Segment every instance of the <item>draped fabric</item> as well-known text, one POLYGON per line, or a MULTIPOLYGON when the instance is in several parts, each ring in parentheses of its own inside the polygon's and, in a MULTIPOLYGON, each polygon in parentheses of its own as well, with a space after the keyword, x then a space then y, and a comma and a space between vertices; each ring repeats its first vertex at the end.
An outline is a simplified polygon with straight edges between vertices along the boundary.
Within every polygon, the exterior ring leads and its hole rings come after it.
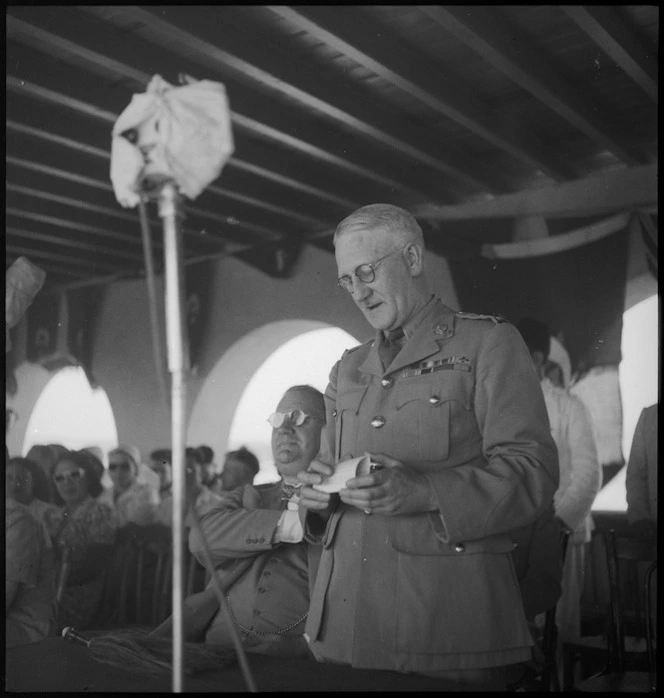
POLYGON ((599 240, 559 253, 521 259, 488 259, 467 255, 463 258, 448 260, 461 310, 470 312, 500 314, 515 324, 524 316, 535 317, 547 323, 553 335, 560 337, 569 354, 574 372, 586 371, 593 366, 619 364, 625 287, 627 275, 627 230, 622 230, 599 240))

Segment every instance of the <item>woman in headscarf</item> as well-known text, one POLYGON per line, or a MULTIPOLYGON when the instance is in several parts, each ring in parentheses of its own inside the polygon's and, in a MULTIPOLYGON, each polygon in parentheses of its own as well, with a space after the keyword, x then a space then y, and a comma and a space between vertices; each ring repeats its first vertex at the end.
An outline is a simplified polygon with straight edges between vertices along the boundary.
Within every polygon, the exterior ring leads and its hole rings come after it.
POLYGON ((106 489, 100 497, 100 501, 109 505, 117 511, 120 527, 132 523, 140 526, 150 524, 155 521, 155 512, 159 501, 157 492, 147 484, 138 480, 139 465, 130 447, 122 446, 110 451, 108 471, 113 484, 111 488, 106 489))
POLYGON ((68 572, 65 588, 59 604, 58 626, 63 627, 69 625, 82 629, 86 628, 94 618, 101 598, 105 571, 115 539, 119 520, 115 511, 97 499, 103 489, 97 471, 87 458, 76 452, 69 452, 57 461, 55 469, 56 503, 60 505, 56 511, 44 516, 60 564, 66 561, 68 572))

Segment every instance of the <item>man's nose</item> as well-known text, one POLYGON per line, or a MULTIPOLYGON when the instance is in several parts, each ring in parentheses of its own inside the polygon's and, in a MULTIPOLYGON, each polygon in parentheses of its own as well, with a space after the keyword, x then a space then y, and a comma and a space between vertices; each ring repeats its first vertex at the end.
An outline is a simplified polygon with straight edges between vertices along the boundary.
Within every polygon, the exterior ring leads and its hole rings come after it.
POLYGON ((353 275, 352 280, 353 285, 352 296, 355 301, 361 301, 368 297, 371 293, 371 289, 368 284, 361 281, 355 276, 353 275))

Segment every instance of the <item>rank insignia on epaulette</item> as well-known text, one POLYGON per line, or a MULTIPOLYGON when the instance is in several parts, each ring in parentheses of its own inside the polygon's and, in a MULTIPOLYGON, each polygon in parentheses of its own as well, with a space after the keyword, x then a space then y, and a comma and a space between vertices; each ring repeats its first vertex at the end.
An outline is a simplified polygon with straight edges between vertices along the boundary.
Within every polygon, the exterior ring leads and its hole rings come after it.
POLYGON ((447 338, 452 337, 454 333, 452 329, 448 325, 444 324, 445 325, 436 325, 433 329, 433 334, 435 338, 447 338))
POLYGON ((480 314, 464 312, 459 311, 455 313, 457 317, 474 320, 490 320, 497 324, 505 322, 509 322, 507 318, 501 315, 497 314, 480 314))

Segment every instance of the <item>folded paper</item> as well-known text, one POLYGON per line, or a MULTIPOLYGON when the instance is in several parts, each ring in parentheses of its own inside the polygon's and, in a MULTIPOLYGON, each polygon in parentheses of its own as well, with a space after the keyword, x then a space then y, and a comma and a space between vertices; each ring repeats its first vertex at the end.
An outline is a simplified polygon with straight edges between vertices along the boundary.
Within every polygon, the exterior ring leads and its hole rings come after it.
POLYGON ((320 485, 313 485, 314 489, 329 493, 335 493, 345 488, 347 481, 355 477, 370 473, 371 459, 367 453, 362 456, 342 462, 337 465, 334 473, 323 481, 320 485))

